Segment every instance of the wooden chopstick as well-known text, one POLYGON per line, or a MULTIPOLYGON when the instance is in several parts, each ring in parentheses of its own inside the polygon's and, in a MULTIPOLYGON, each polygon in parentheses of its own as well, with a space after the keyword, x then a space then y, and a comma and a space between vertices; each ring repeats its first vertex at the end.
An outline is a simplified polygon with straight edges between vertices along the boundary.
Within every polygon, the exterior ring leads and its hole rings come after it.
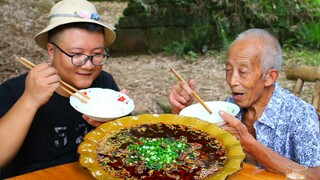
MULTIPOLYGON (((192 93, 192 94, 197 101, 211 114, 212 114, 212 111, 210 109, 197 94, 194 90, 192 93)), ((170 68, 171 72, 175 75, 178 80, 182 82, 187 82, 172 68, 170 68)))
MULTIPOLYGON (((75 94, 76 93, 77 93, 81 95, 87 99, 90 99, 90 97, 80 92, 75 88, 64 82, 65 81, 60 80, 61 85, 60 86, 62 89, 70 95, 73 96, 79 100, 83 103, 87 103, 88 102, 84 99, 75 94), (75 93, 71 92, 74 91, 75 93), (70 91, 71 90, 73 91, 70 91)), ((36 65, 26 59, 22 57, 18 58, 20 57, 15 56, 15 59, 23 65, 30 69, 34 68, 36 65)))

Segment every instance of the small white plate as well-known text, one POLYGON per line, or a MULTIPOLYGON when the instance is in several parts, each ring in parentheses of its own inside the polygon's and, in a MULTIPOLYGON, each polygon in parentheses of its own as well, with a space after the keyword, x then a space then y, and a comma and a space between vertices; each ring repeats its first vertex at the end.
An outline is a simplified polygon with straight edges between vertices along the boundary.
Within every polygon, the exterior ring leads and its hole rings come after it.
MULTIPOLYGON (((70 103, 73 108, 89 117, 90 118, 97 121, 104 122, 125 116, 132 112, 134 109, 134 104, 133 100, 126 95, 120 92, 115 91, 110 89, 96 88, 89 88, 87 89, 78 90, 82 93, 84 93, 91 98, 86 102, 88 103, 83 103, 79 100, 73 96, 70 97, 70 103)), ((78 96, 82 96, 79 93, 78 96)))
POLYGON ((239 106, 235 104, 224 101, 207 101, 209 102, 204 102, 209 108, 212 112, 212 114, 208 114, 210 113, 199 103, 189 106, 180 111, 179 115, 186 116, 194 117, 213 123, 219 126, 223 125, 225 123, 219 115, 218 112, 221 110, 225 111, 230 114, 234 116, 238 114, 240 110, 239 106))

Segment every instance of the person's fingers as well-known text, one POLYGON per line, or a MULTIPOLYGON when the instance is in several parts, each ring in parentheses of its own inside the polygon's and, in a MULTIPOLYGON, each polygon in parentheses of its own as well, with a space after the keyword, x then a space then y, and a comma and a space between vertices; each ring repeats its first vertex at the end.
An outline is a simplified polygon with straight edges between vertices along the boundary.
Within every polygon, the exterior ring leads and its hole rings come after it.
POLYGON ((172 109, 172 113, 177 114, 184 108, 185 108, 188 103, 186 99, 180 94, 183 92, 180 92, 185 90, 181 89, 179 84, 177 84, 173 86, 168 97, 168 100, 170 104, 172 109))
POLYGON ((186 103, 185 99, 180 96, 172 95, 170 95, 168 99, 169 99, 169 103, 171 104, 172 108, 180 109, 180 110, 184 108, 186 103))
POLYGON ((220 126, 221 128, 227 131, 234 136, 235 136, 239 141, 240 137, 238 133, 238 130, 234 128, 227 125, 222 125, 224 126, 220 126))
POLYGON ((193 92, 193 88, 192 90, 190 86, 188 83, 180 82, 179 81, 180 90, 181 94, 191 96, 193 92))
POLYGON ((173 99, 171 99, 170 101, 169 99, 169 103, 171 104, 172 109, 172 113, 175 114, 179 114, 181 110, 185 108, 186 106, 177 101, 173 99))
POLYGON ((125 89, 121 89, 120 92, 124 94, 127 94, 127 90, 125 89))
POLYGON ((51 65, 47 63, 41 63, 37 65, 31 70, 41 71, 48 68, 49 67, 51 67, 51 65))
POLYGON ((184 103, 182 104, 188 105, 192 103, 193 101, 193 91, 189 85, 190 84, 180 82, 179 85, 179 86, 177 90, 177 94, 180 100, 179 101, 184 103))
POLYGON ((195 83, 194 79, 190 78, 188 81, 188 83, 191 89, 194 90, 195 90, 196 83, 195 83))
POLYGON ((102 124, 104 123, 102 122, 95 121, 91 119, 85 115, 82 115, 82 118, 89 124, 95 127, 97 127, 101 125, 102 124))
POLYGON ((46 63, 41 63, 30 70, 26 78, 25 87, 24 93, 25 97, 29 97, 33 99, 34 100, 34 104, 38 106, 43 104, 49 100, 55 90, 59 87, 60 83, 60 78, 55 68, 46 63))
POLYGON ((180 103, 184 105, 185 106, 190 104, 190 100, 191 102, 193 98, 184 88, 185 85, 187 89, 191 90, 186 83, 180 83, 178 84, 173 87, 170 95, 173 100, 173 102, 175 101, 180 103))
POLYGON ((228 125, 232 127, 237 127, 241 122, 236 118, 230 114, 224 111, 220 110, 219 113, 219 115, 227 124, 228 125))
POLYGON ((240 141, 242 141, 251 137, 250 133, 248 131, 247 127, 239 120, 235 117, 228 113, 224 111, 219 111, 219 114, 222 119, 227 123, 221 127, 226 130, 232 134, 240 141))

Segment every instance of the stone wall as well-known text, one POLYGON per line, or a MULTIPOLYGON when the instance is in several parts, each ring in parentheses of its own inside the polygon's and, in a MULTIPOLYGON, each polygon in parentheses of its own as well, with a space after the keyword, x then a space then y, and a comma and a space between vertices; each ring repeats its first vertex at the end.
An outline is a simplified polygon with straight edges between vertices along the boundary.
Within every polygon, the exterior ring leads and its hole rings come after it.
POLYGON ((126 52, 155 52, 162 51, 165 46, 174 41, 181 42, 183 38, 189 35, 192 24, 199 20, 191 14, 187 13, 187 10, 175 7, 161 7, 161 5, 154 3, 156 1, 138 0, 130 0, 127 7, 124 11, 124 16, 120 18, 116 26, 116 31, 117 36, 116 40, 110 48, 111 51, 126 52))

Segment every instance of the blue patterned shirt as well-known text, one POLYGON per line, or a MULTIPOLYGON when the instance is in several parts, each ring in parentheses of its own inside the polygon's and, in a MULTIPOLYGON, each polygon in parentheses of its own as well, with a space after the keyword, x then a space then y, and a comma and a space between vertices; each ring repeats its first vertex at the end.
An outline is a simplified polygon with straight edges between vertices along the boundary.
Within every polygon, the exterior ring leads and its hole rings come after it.
MULTIPOLYGON (((269 102, 260 118, 255 122, 253 126, 255 130, 257 141, 281 155, 298 163, 304 166, 311 167, 320 166, 320 138, 318 117, 314 107, 294 95, 287 90, 283 89, 275 82, 275 88, 269 102)), ((230 96, 226 101, 234 102, 230 96)), ((241 119, 241 110, 237 117, 237 118, 241 119)))

